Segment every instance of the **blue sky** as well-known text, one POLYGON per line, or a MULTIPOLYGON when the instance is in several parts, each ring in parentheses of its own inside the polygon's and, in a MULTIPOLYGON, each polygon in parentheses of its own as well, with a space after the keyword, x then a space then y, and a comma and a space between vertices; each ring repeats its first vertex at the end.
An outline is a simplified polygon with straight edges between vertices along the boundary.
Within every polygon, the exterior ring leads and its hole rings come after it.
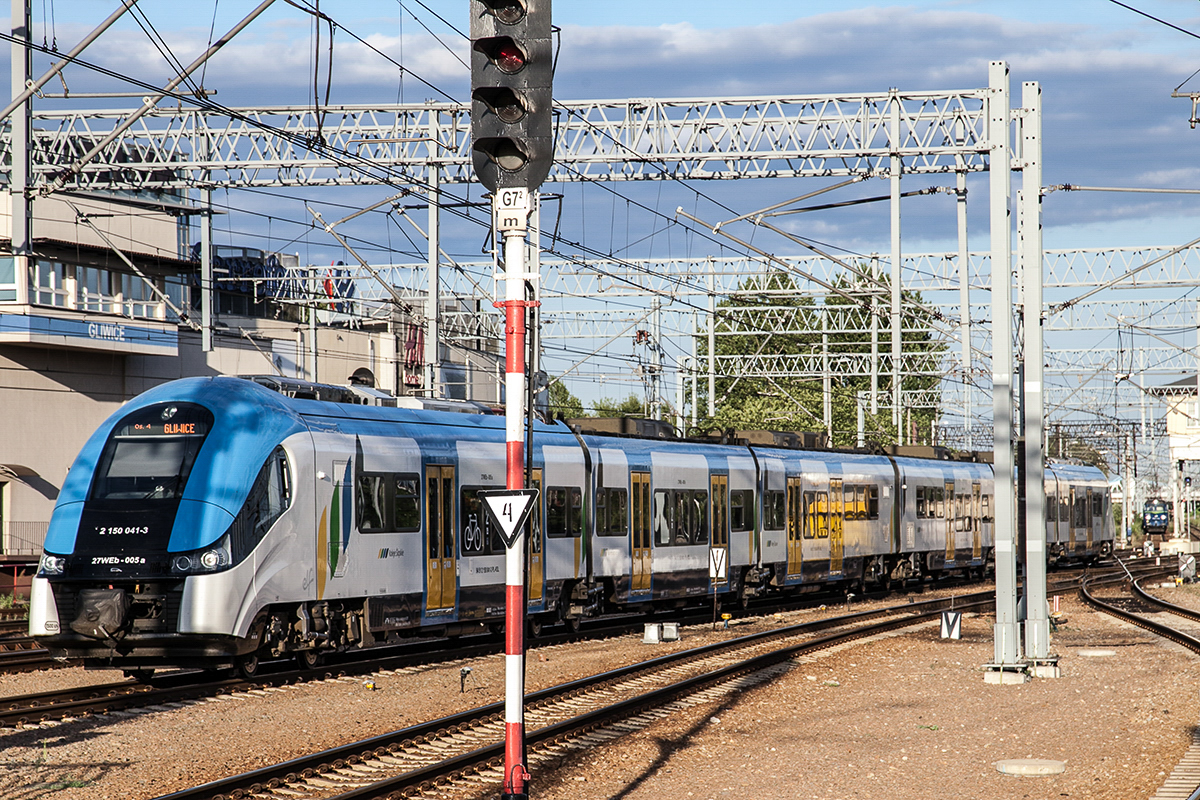
MULTIPOLYGON (((898 3, 837 0, 730 2, 726 0, 612 0, 598 4, 558 0, 554 21, 564 30, 555 93, 560 99, 795 94, 986 87, 988 61, 1007 60, 1018 97, 1021 81, 1038 80, 1043 88, 1045 184, 1190 188, 1200 186, 1200 130, 1188 127, 1190 104, 1170 92, 1200 67, 1200 41, 1105 0, 950 0, 898 3)), ((466 0, 328 0, 320 6, 345 28, 336 37, 331 103, 413 101, 467 95, 466 0), (345 30, 365 37, 411 71, 403 77, 393 64, 353 42, 345 30)), ((224 105, 297 105, 312 103, 313 24, 295 8, 281 1, 209 64, 204 82, 224 105)), ((1045 199, 1045 245, 1050 248, 1180 244, 1197 237, 1200 197, 1058 192, 1045 199)), ((631 211, 601 187, 562 186, 564 233, 600 251, 617 250, 624 256, 697 255, 704 242, 658 232, 662 219, 631 211)), ((146 14, 180 59, 187 62, 206 44, 211 26, 220 34, 255 5, 249 0, 142 1, 146 14)), ((230 205, 279 215, 267 240, 258 221, 223 217, 217 241, 267 248, 283 240, 313 264, 346 257, 326 239, 290 237, 283 219, 308 222, 302 205, 231 191, 230 205)), ((743 212, 811 190, 808 184, 762 181, 753 183, 620 185, 617 191, 668 214, 701 192, 743 212)), ((804 217, 794 231, 848 252, 888 251, 886 203, 804 217)), ((126 21, 93 45, 86 56, 116 70, 164 83, 171 73, 142 30, 126 21)), ((949 250, 956 246, 953 200, 937 195, 904 203, 904 238, 906 251, 949 250)), ((115 6, 117 0, 54 0, 34 5, 35 37, 54 38, 66 50, 115 6)), ((1130 0, 1127 4, 1200 34, 1200 3, 1195 0, 1130 0)), ((478 259, 481 237, 476 227, 445 234, 456 256, 478 259)), ((114 83, 73 70, 67 77, 74 91, 114 90, 114 83)), ((986 248, 986 203, 972 203, 972 248, 986 248)), ((366 216, 357 230, 363 239, 383 243, 386 235, 366 216)), ((837 199, 886 192, 886 184, 876 182, 849 189, 837 199)), ((387 195, 364 190, 338 201, 367 205, 387 195)), ((698 215, 715 220, 729 215, 709 205, 698 215)), ((975 198, 987 196, 980 176, 971 180, 975 198)), ((904 188, 921 188, 935 180, 908 178, 904 188)), ((1200 75, 1184 87, 1200 91, 1200 75)), ((779 240, 770 249, 789 252, 779 240)))
MULTIPOLYGON (((1045 114, 1045 182, 1055 184, 1190 187, 1200 180, 1196 154, 1200 131, 1188 128, 1189 103, 1169 93, 1200 66, 1200 41, 1105 0, 951 0, 899 3, 835 0, 731 2, 724 0, 611 0, 602 4, 558 0, 554 21, 564 29, 555 96, 565 99, 793 94, 972 88, 986 85, 988 60, 1010 61, 1014 88, 1027 79, 1042 83, 1045 114)), ((466 0, 346 0, 321 5, 345 27, 336 38, 331 99, 333 103, 464 98, 467 92, 466 0), (410 70, 404 77, 393 64, 352 41, 345 30, 361 36, 410 70)), ((227 106, 311 104, 314 34, 309 18, 280 1, 208 65, 204 81, 227 106)), ((1115 246, 1186 241, 1195 223, 1200 200, 1187 197, 1058 194, 1046 200, 1047 247, 1115 246)), ((211 29, 222 32, 255 5, 250 0, 188 3, 142 0, 147 17, 182 61, 189 61, 206 43, 211 29)), ((86 56, 116 70, 161 83, 171 77, 164 58, 128 18, 93 45, 86 56)), ((57 0, 33 6, 35 38, 55 39, 65 50, 115 7, 115 0, 57 0)), ((854 249, 886 250, 886 232, 878 223, 885 210, 872 208, 812 219, 810 235, 854 249)), ((953 246, 953 215, 933 200, 905 208, 907 246, 933 250, 953 246)), ((1193 0, 1136 0, 1127 4, 1200 34, 1200 4, 1193 0)), ((721 191, 735 206, 794 192, 794 186, 724 186, 721 191)), ((112 81, 74 70, 67 77, 73 91, 116 90, 112 81)), ((630 188, 631 192, 662 194, 663 189, 630 188)), ((1200 90, 1200 76, 1184 87, 1200 90)))

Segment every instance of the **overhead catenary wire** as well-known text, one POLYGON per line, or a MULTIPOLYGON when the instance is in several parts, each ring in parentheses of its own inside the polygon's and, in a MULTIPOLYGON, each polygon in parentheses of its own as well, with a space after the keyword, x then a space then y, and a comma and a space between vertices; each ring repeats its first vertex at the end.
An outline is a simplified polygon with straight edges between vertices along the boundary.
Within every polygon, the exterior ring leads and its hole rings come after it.
MULTIPOLYGON (((668 227, 664 229, 669 235, 670 228, 669 225, 668 227)), ((658 213, 656 210, 655 213, 658 213)), ((594 250, 593 252, 595 252, 594 250)))

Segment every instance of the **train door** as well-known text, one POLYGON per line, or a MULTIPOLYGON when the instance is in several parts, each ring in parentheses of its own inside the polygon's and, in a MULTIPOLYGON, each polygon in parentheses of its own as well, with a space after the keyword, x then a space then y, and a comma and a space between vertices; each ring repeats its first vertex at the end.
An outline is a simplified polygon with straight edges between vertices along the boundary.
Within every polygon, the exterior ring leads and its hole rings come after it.
POLYGON ((803 511, 801 481, 800 477, 788 477, 786 505, 787 511, 788 563, 787 572, 788 576, 797 576, 801 575, 802 557, 802 517, 803 511))
POLYGON ((538 605, 544 598, 544 565, 542 511, 542 469, 533 469, 531 476, 531 487, 539 493, 531 511, 528 527, 529 543, 527 552, 528 600, 530 605, 538 605))
POLYGON ((651 552, 652 524, 650 472, 631 472, 632 516, 631 534, 632 540, 632 576, 631 591, 637 592, 651 591, 651 552))
POLYGON ((971 509, 969 522, 972 534, 972 560, 980 560, 982 556, 981 517, 981 484, 973 482, 972 487, 971 509))
POLYGON ((957 500, 955 492, 955 483, 951 481, 944 481, 944 497, 945 553, 945 561, 950 562, 955 561, 955 528, 957 500))
POLYGON ((829 531, 830 573, 840 573, 843 568, 844 544, 844 514, 845 508, 843 490, 843 481, 839 479, 830 479, 830 510, 829 531))
POLYGON ((729 493, 728 488, 729 479, 727 475, 712 475, 710 479, 712 534, 710 538, 710 572, 713 577, 713 584, 725 585, 728 580, 729 493))
POLYGON ((427 588, 425 614, 444 612, 455 607, 456 575, 454 552, 455 535, 454 466, 428 466, 426 470, 426 522, 427 588))

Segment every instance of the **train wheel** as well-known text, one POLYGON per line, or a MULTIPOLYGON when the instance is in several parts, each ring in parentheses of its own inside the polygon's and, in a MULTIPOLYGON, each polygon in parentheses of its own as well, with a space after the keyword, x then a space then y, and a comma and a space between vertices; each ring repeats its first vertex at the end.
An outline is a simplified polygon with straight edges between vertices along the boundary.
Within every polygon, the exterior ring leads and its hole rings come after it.
POLYGON ((235 666, 237 674, 244 679, 250 680, 257 674, 259 666, 259 658, 257 652, 241 656, 236 659, 235 666))
POLYGON ((543 621, 538 617, 531 617, 527 619, 527 633, 532 638, 537 638, 541 636, 543 629, 543 621))
POLYGON ((574 635, 579 633, 581 625, 581 618, 577 616, 564 619, 563 621, 570 633, 574 635))
POLYGON ((314 669, 321 663, 321 654, 314 649, 297 651, 294 656, 297 663, 301 669, 314 669))

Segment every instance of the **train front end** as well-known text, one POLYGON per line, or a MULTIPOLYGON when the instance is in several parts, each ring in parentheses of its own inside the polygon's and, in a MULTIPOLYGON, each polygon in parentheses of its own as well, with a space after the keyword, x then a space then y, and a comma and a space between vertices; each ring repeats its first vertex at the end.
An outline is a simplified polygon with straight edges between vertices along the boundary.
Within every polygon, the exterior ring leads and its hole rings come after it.
POLYGON ((188 379, 161 386, 133 400, 102 425, 85 446, 70 471, 55 508, 31 597, 30 633, 57 658, 82 659, 87 666, 140 670, 161 666, 221 667, 257 645, 242 619, 253 612, 254 560, 246 558, 246 529, 261 528, 263 512, 282 511, 279 486, 288 486, 287 464, 279 444, 297 422, 263 404, 264 389, 236 379, 188 379), (254 497, 256 489, 275 472, 273 498, 254 497))

